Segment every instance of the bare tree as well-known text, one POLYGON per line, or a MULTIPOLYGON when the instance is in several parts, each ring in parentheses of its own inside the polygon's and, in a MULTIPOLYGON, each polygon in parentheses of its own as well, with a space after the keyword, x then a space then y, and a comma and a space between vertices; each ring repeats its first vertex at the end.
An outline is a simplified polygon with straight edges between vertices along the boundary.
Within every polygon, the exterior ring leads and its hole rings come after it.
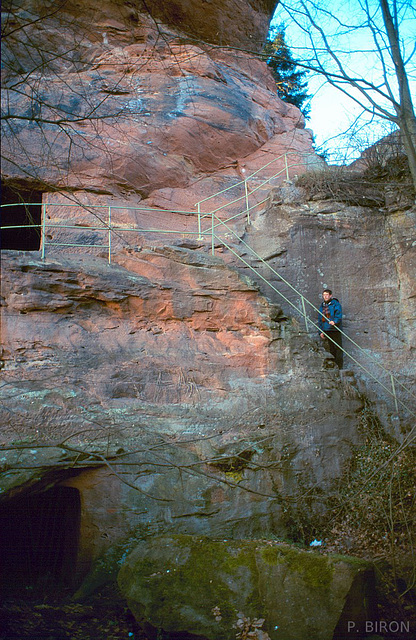
POLYGON ((296 23, 303 35, 303 42, 297 49, 298 65, 321 76, 352 100, 365 112, 374 117, 392 122, 400 129, 402 141, 408 160, 413 182, 416 188, 416 120, 410 87, 410 83, 416 72, 414 29, 416 25, 416 13, 409 0, 352 0, 331 10, 313 0, 283 0, 278 7, 288 13, 291 21, 296 23))

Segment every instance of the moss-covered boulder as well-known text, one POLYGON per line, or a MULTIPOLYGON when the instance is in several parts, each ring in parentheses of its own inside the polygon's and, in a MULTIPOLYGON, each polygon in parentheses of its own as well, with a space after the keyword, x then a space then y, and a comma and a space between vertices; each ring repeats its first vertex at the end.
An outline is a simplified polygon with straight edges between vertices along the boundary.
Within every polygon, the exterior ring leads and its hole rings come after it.
POLYGON ((157 630, 165 630, 173 637, 185 637, 186 633, 211 640, 234 640, 248 637, 266 640, 332 640, 335 629, 342 634, 350 621, 354 621, 356 631, 369 619, 374 619, 372 608, 372 566, 365 562, 345 557, 324 555, 315 550, 305 550, 281 543, 257 540, 214 540, 194 536, 178 535, 167 537, 156 537, 142 541, 126 559, 119 573, 119 586, 136 618, 157 630))

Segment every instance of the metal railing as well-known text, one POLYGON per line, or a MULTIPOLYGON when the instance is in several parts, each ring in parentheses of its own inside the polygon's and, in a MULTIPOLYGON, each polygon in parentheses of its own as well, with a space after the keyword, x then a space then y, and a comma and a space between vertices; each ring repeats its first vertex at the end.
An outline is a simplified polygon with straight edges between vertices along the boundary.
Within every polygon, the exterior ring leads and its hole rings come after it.
POLYGON ((30 206, 41 206, 41 225, 8 225, 2 229, 40 228, 40 246, 42 261, 46 256, 47 247, 86 247, 107 250, 108 261, 111 265, 112 235, 122 232, 153 233, 183 235, 196 235, 200 241, 209 233, 211 240, 212 251, 214 251, 214 238, 215 230, 218 225, 212 223, 209 230, 202 230, 203 220, 217 214, 221 211, 227 210, 231 206, 244 201, 245 205, 244 211, 239 211, 233 216, 226 218, 225 223, 241 217, 244 212, 248 224, 250 220, 250 212, 267 202, 269 196, 250 206, 249 199, 258 191, 269 185, 271 181, 285 174, 286 179, 289 179, 289 168, 304 166, 299 161, 290 164, 288 158, 293 154, 297 159, 303 154, 294 152, 283 154, 273 159, 245 178, 197 202, 192 211, 182 210, 162 209, 155 207, 131 207, 123 205, 95 205, 78 202, 70 202, 16 203, 1 205, 1 207, 30 206), (64 224, 60 222, 48 222, 47 211, 54 208, 76 207, 92 214, 102 224, 98 226, 85 225, 84 228, 90 231, 106 232, 107 237, 107 244, 102 244, 82 242, 75 243, 65 242, 48 242, 47 231, 53 229, 80 230, 84 227, 79 224, 64 224), (177 230, 157 229, 148 229, 141 227, 129 227, 113 224, 113 211, 121 210, 151 213, 151 212, 175 214, 195 217, 197 213, 197 231, 188 230, 183 232, 177 230), (231 190, 241 186, 243 190, 243 195, 227 202, 214 210, 205 213, 201 212, 201 205, 214 199, 231 190), (258 174, 279 161, 284 162, 284 167, 254 187, 249 186, 250 181, 256 178, 258 174), (96 215, 95 210, 102 210, 104 215, 96 215))
MULTIPOLYGON (((213 236, 216 227, 221 225, 213 223, 212 217, 220 211, 227 209, 232 205, 244 201, 245 205, 244 209, 233 216, 228 218, 225 222, 229 222, 245 213, 248 225, 250 222, 250 211, 267 202, 269 195, 268 193, 267 197, 251 206, 249 206, 249 197, 266 186, 270 186, 271 181, 285 174, 286 180, 289 180, 289 169, 296 167, 303 166, 298 162, 289 164, 288 157, 292 154, 286 153, 270 161, 260 168, 242 180, 199 201, 196 204, 198 219, 198 227, 201 239, 204 234, 201 228, 203 218, 211 218, 210 234, 213 236), (201 205, 224 194, 242 184, 244 191, 243 195, 220 206, 206 213, 201 213, 201 205), (262 171, 283 158, 285 167, 277 172, 253 188, 249 188, 249 182, 254 178, 262 171)), ((293 154, 298 157, 303 154, 293 154)))
POLYGON ((37 203, 15 203, 1 205, 1 208, 38 206, 42 208, 41 224, 9 225, 0 227, 2 231, 14 229, 40 229, 40 243, 41 259, 45 260, 48 247, 87 247, 97 249, 106 249, 108 262, 110 265, 114 234, 118 236, 123 232, 168 234, 181 235, 185 234, 200 235, 199 232, 190 230, 182 231, 156 228, 152 229, 122 225, 113 223, 113 212, 117 210, 127 210, 147 212, 153 212, 177 214, 184 214, 195 217, 195 212, 187 211, 163 210, 158 208, 142 207, 130 207, 122 205, 92 205, 81 203, 65 203, 59 202, 37 203), (60 229, 78 231, 92 231, 105 232, 107 236, 107 244, 80 242, 64 242, 56 241, 50 242, 47 238, 47 232, 52 229, 60 229), (90 214, 102 224, 99 225, 77 224, 68 224, 47 220, 47 211, 55 207, 62 208, 76 208, 90 214), (107 217, 105 221, 95 210, 105 210, 107 217))
MULTIPOLYGON (((113 233, 120 237, 124 232, 144 234, 148 233, 196 236, 200 241, 209 238, 211 245, 211 251, 214 256, 216 243, 222 245, 234 255, 237 259, 253 272, 303 317, 307 332, 309 324, 319 330, 316 318, 320 310, 248 245, 230 225, 242 217, 246 223, 250 223, 250 212, 269 200, 269 190, 266 197, 250 206, 249 199, 254 193, 270 185, 271 181, 283 175, 289 180, 289 169, 300 166, 300 163, 289 164, 288 153, 271 161, 242 180, 197 202, 194 211, 163 209, 153 207, 130 207, 123 205, 87 205, 79 202, 65 203, 16 203, 20 206, 30 206, 37 205, 42 207, 41 225, 18 225, 3 227, 1 229, 40 228, 40 247, 42 260, 46 259, 46 246, 79 247, 87 247, 106 250, 108 262, 111 265, 111 254, 113 243, 113 233), (154 212, 182 216, 193 222, 197 215, 197 228, 181 230, 175 229, 148 228, 115 224, 113 212, 118 210, 141 212, 154 212), (245 248, 252 257, 261 263, 299 298, 301 309, 296 305, 246 260, 219 234, 219 230, 224 230, 229 237, 234 238, 245 248), (93 215, 100 224, 93 225, 77 224, 65 224, 47 221, 47 210, 54 207, 75 207, 93 215), (79 242, 49 242, 47 238, 48 229, 61 229, 77 231, 86 230, 106 233, 107 243, 103 244, 79 242), (208 212, 201 212, 201 205, 213 200, 237 187, 242 187, 242 195, 208 212), (282 159, 285 167, 250 189, 249 182, 262 171, 282 159), (241 202, 245 203, 243 209, 223 220, 217 214, 241 202), (306 309, 307 304, 313 311, 316 319, 311 318, 306 309), (204 230, 202 222, 206 219, 210 219, 210 224, 204 230), (104 211, 100 216, 96 210, 104 211)), ((341 330, 342 335, 363 355, 381 370, 389 379, 389 387, 344 348, 339 347, 362 370, 375 381, 393 398, 397 415, 400 406, 416 418, 416 413, 398 397, 398 389, 406 393, 408 397, 416 397, 397 377, 363 349, 349 336, 341 330)), ((17 206, 15 204, 8 204, 1 207, 17 206)))
MULTIPOLYGON (((234 256, 272 289, 304 318, 306 330, 308 330, 308 324, 311 324, 317 331, 322 332, 316 320, 321 315, 319 309, 311 302, 279 273, 266 261, 249 245, 242 239, 236 233, 227 223, 217 218, 218 225, 224 226, 227 230, 228 234, 234 235, 240 244, 257 260, 267 267, 274 275, 297 295, 301 303, 301 309, 278 289, 254 267, 246 260, 228 243, 223 240, 221 236, 215 235, 216 241, 221 244, 231 252, 234 256), (306 305, 312 308, 315 313, 315 319, 312 318, 306 311, 306 305)), ((410 397, 416 399, 416 395, 409 389, 389 370, 377 361, 374 357, 369 354, 348 335, 344 331, 339 330, 342 336, 357 348, 359 352, 363 355, 380 369, 388 376, 391 387, 388 387, 380 378, 376 376, 365 366, 360 362, 346 349, 337 345, 355 364, 375 381, 393 398, 395 406, 396 413, 399 414, 399 404, 411 415, 416 417, 416 412, 398 397, 397 392, 397 386, 410 397)), ((338 344, 328 336, 327 336, 332 343, 338 344)))

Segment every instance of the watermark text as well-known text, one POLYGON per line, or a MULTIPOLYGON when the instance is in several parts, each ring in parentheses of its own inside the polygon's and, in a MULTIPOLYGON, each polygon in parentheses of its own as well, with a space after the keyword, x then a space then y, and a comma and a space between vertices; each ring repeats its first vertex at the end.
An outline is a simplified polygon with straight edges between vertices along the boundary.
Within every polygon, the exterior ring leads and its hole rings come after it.
POLYGON ((407 621, 372 621, 366 620, 360 627, 353 621, 347 621, 347 632, 352 634, 357 633, 360 631, 365 631, 365 633, 371 633, 378 634, 387 633, 392 634, 401 633, 410 633, 410 623, 407 621))

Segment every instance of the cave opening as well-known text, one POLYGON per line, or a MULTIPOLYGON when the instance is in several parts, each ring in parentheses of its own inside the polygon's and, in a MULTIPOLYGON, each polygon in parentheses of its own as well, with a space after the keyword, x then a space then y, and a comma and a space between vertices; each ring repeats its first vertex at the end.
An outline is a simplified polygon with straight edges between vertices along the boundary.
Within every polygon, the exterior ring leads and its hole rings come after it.
POLYGON ((35 598, 52 595, 59 598, 73 591, 75 582, 81 518, 81 501, 78 489, 64 486, 56 486, 42 493, 19 496, 0 506, 0 557, 2 578, 0 588, 0 595, 10 597, 35 598))
POLYGON ((18 250, 31 251, 40 249, 41 240, 42 196, 42 192, 38 190, 30 188, 18 189, 3 183, 1 185, 1 204, 6 206, 1 206, 1 230, 0 245, 3 250, 9 249, 18 250), (13 228, 26 225, 26 228, 13 228))

